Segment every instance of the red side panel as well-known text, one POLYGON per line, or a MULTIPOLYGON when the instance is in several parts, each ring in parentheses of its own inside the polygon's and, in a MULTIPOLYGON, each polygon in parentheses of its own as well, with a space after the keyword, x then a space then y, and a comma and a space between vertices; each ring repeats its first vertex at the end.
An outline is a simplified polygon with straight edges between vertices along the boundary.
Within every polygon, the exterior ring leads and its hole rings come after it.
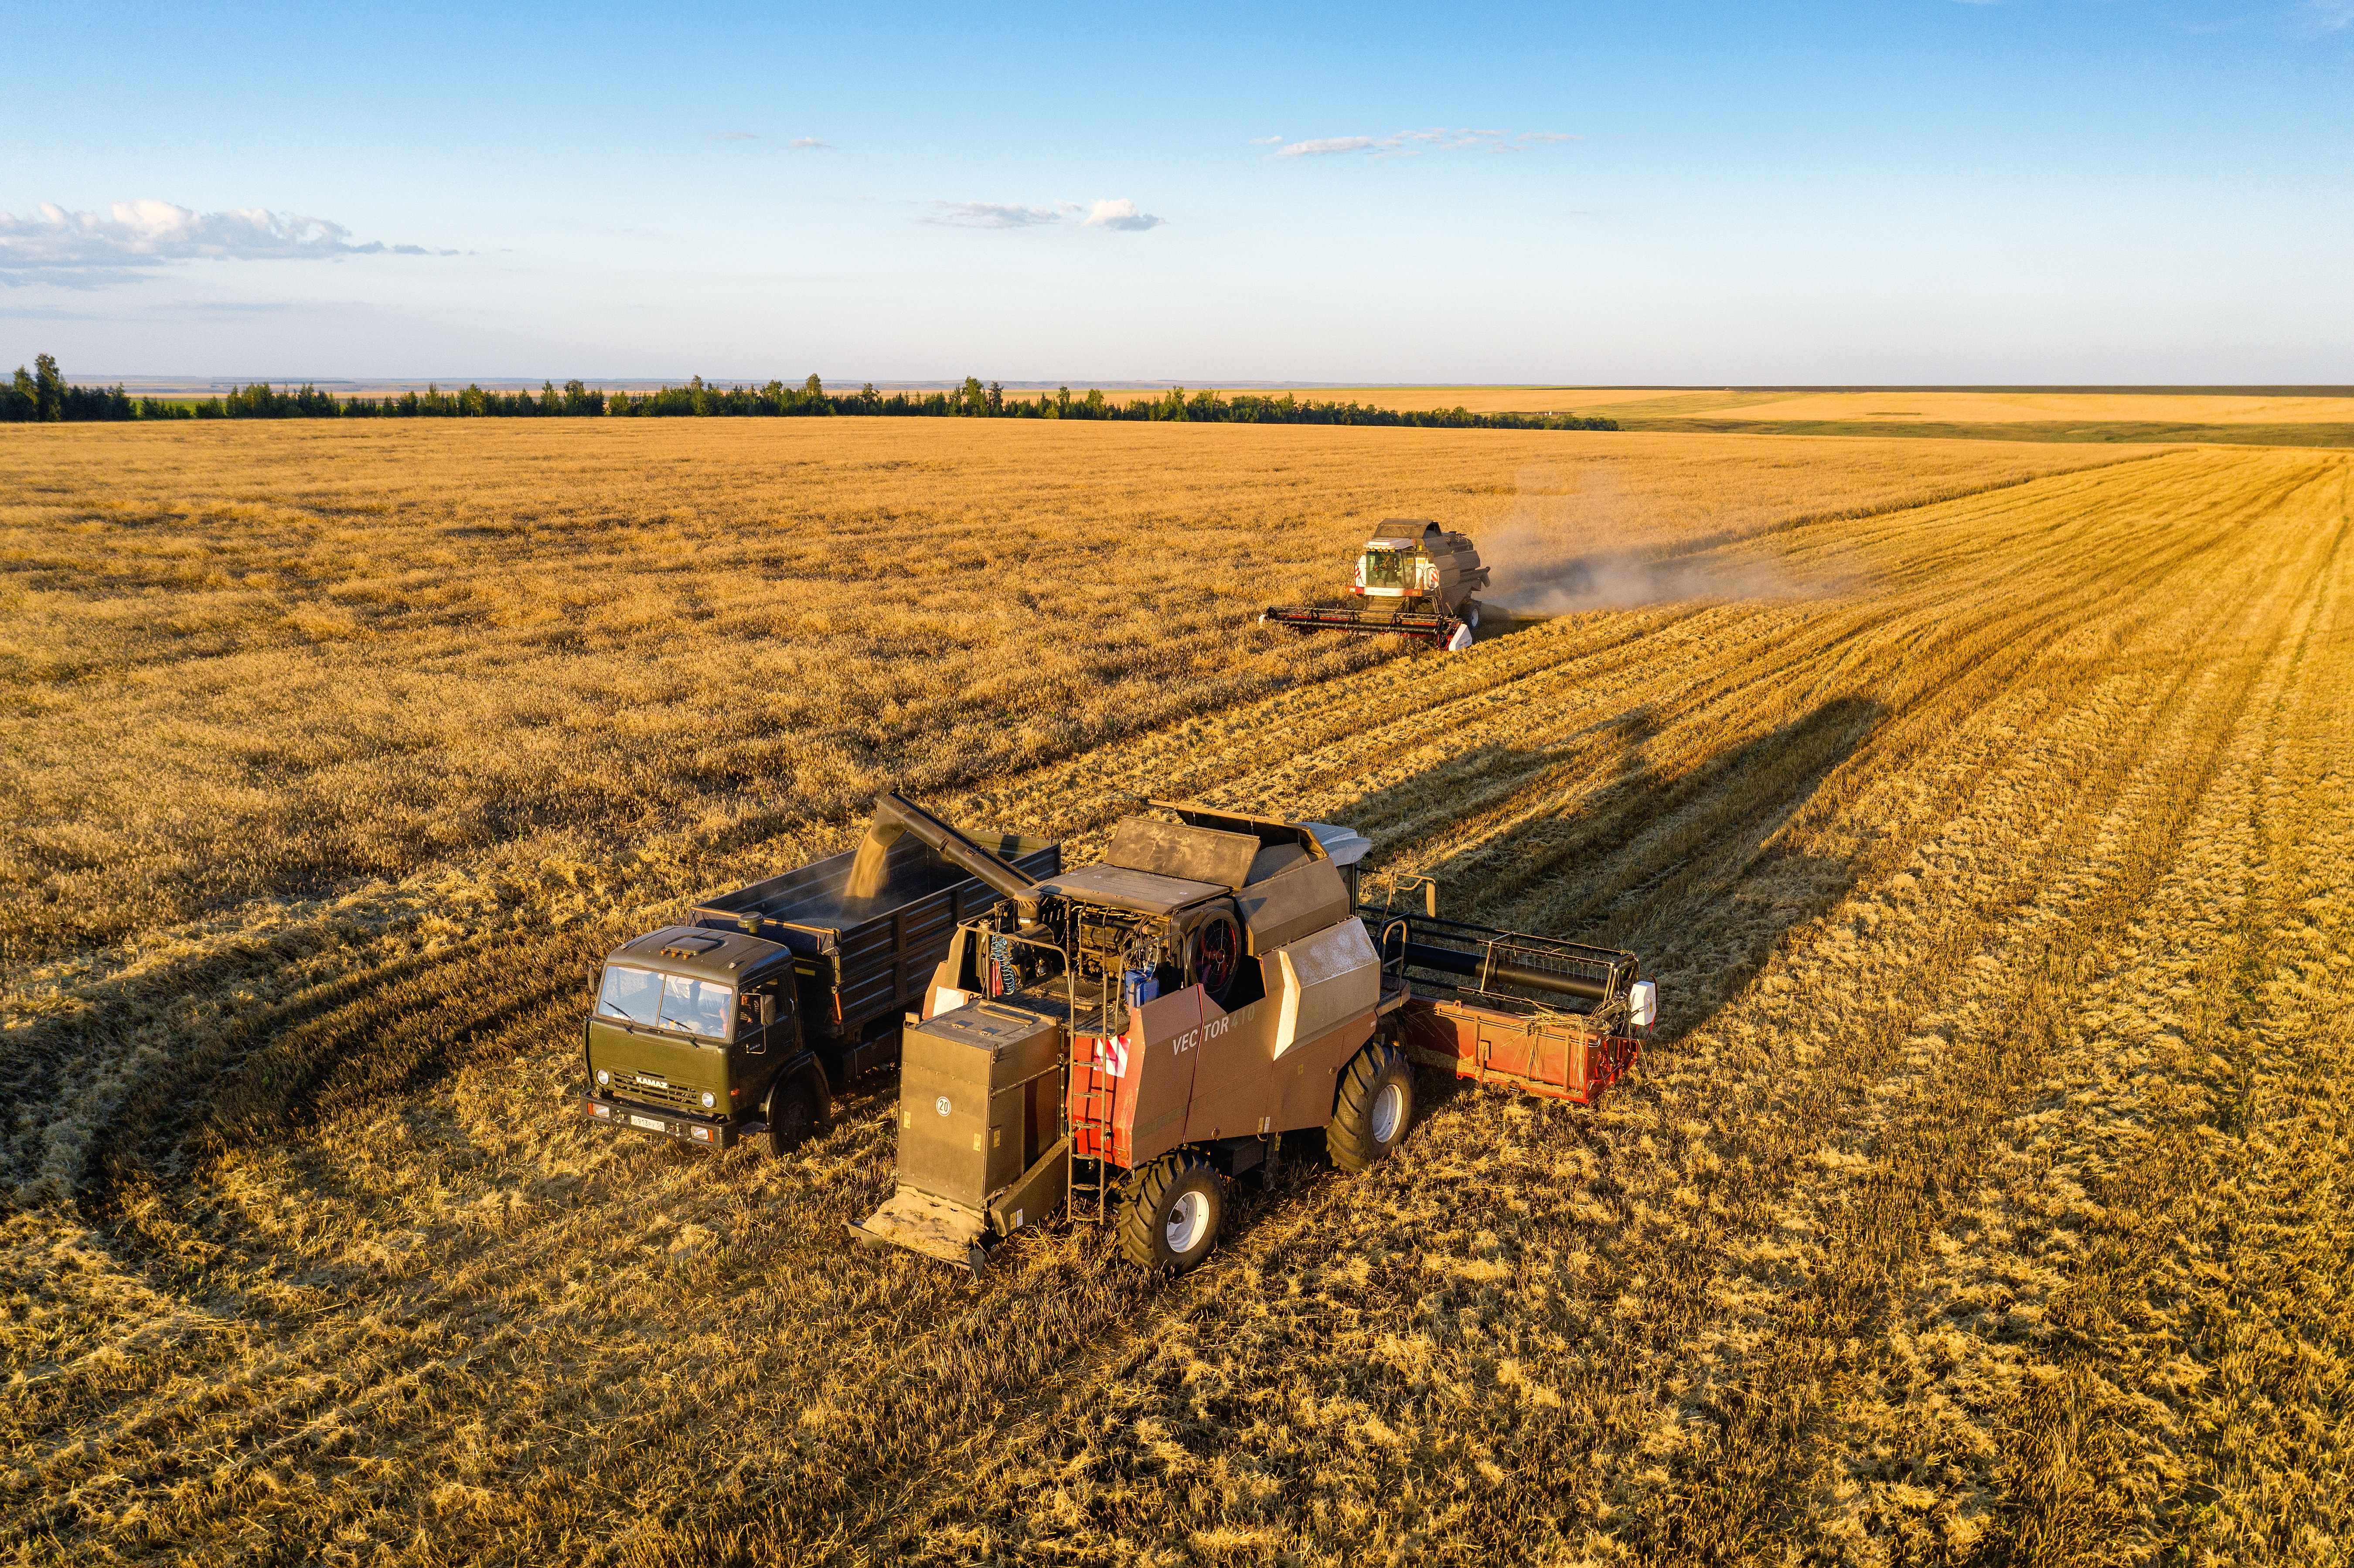
POLYGON ((1074 1156, 1083 1159, 1108 1159, 1115 1165, 1133 1169, 1182 1142, 1203 1020, 1201 989, 1193 986, 1130 1011, 1129 1033, 1115 1039, 1073 1034, 1070 1114, 1075 1132, 1074 1156), (1108 1121, 1108 1145, 1101 1134, 1108 1121))
POLYGON ((1104 1159, 1108 1140, 1105 1130, 1115 1123, 1123 1067, 1116 1074, 1108 1056, 1115 1048, 1123 1057, 1128 1046, 1124 1038, 1115 1042, 1085 1035, 1073 1035, 1068 1114, 1073 1132, 1075 1159, 1104 1159))

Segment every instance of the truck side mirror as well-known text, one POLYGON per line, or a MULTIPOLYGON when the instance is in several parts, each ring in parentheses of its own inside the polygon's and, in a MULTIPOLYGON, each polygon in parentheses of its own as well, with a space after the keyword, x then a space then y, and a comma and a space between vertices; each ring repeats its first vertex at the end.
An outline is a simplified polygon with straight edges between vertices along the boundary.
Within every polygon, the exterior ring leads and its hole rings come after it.
POLYGON ((758 1022, 762 1028, 767 1028, 775 1022, 777 1009, 777 1001, 773 996, 762 995, 758 999, 758 1022))

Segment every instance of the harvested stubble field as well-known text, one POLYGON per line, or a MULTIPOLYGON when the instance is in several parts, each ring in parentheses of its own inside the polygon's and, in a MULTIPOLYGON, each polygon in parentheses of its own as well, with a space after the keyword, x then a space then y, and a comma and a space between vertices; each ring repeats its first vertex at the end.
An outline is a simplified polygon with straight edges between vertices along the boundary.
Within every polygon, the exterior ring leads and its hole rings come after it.
POLYGON ((8 574, 8 1274, 0 1528, 18 1561, 2335 1562, 2350 1526, 2349 906, 2349 461, 2337 453, 1229 427, 818 426, 742 429, 41 430, 0 441, 8 574), (850 842, 859 795, 895 775, 959 819, 1058 833, 1085 854, 1137 794, 1192 796, 1357 823, 1385 866, 1435 871, 1467 916, 1631 946, 1663 984, 1664 1028, 1635 1079, 1596 1111, 1439 1086, 1401 1157, 1363 1180, 1297 1166, 1195 1276, 1146 1282, 1086 1230, 1028 1234, 980 1285, 841 1239, 889 1191, 889 1078, 856 1086, 829 1139, 775 1163, 592 1136, 567 1116, 588 971, 606 946, 695 893, 850 842), (1666 585, 1744 589, 1559 615, 1450 659, 1276 641, 1243 611, 1321 583, 1370 516, 1423 513, 1561 550, 1590 549, 1602 505, 1666 585))

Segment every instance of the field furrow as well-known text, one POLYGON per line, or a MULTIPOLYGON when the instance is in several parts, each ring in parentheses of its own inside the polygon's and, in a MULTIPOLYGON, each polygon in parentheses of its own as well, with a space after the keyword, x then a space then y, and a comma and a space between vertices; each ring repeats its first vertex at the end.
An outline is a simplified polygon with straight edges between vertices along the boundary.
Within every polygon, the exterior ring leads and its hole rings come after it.
MULTIPOLYGON (((2065 756, 2055 759, 2055 768, 2033 780, 2041 789, 2033 793, 2023 793, 2015 789, 2009 792, 2013 800, 2047 800, 2055 787, 2062 787, 2062 780, 2084 776, 2087 772, 2097 772, 2097 768, 2088 768, 2088 764, 2100 749, 2112 744, 2112 737, 2102 735, 2089 735, 2087 751, 2078 756, 2065 756)), ((2224 581, 2212 594, 2216 603, 2193 603, 2185 606, 2185 612, 2171 630, 2178 639, 2212 623, 2212 612, 2225 605, 2246 603, 2246 581, 2224 581)), ((1735 1113, 1723 1118, 1737 1128, 1790 1128, 1792 1105, 1784 1098, 1781 1103, 1762 1099, 1746 1107, 1737 1107, 1735 1113)), ((1640 1229, 1640 1220, 1652 1220, 1652 1224, 1674 1224, 1681 1234, 1680 1239, 1691 1253, 1706 1253, 1709 1248, 1709 1237, 1703 1228, 1696 1237, 1691 1229, 1697 1223, 1697 1217, 1676 1212, 1673 1203, 1662 1203, 1663 1213, 1657 1210, 1650 1215, 1636 1213, 1634 1229, 1640 1229)), ((1586 1365, 1608 1365, 1607 1380, 1627 1381, 1627 1356, 1619 1353, 1623 1347, 1610 1347, 1611 1354, 1578 1354, 1577 1359, 1586 1365)), ((2108 693, 2109 702, 2102 705, 2102 710, 2112 715, 2128 715, 2138 723, 2147 723, 2135 702, 2129 702, 2136 693, 2108 693)), ((1841 998, 1855 998, 1855 990, 1850 978, 1840 975, 1820 975, 1815 979, 1814 993, 1834 993, 1841 998)), ((1903 939, 1893 939, 1885 950, 1904 956, 1904 963, 1914 975, 1918 975, 1918 960, 1922 955, 1918 944, 1903 939)), ((1921 996, 1928 996, 1937 991, 1937 980, 1931 976, 1921 990, 1914 994, 1914 1002, 1897 1011, 1897 1021, 1909 1022, 1921 1006, 1921 996)), ((1447 1234, 1462 1234, 1463 1219, 1459 1208, 1459 1193, 1450 1193, 1450 1203, 1443 1203, 1442 1208, 1449 1213, 1453 1220, 1447 1234)), ((1707 1084, 1707 1092, 1716 1096, 1723 1092, 1723 1060, 1712 1056, 1712 1069, 1717 1069, 1707 1084)), ((2042 850, 2052 850, 2048 842, 2037 842, 2029 848, 2035 851, 2023 856, 2031 875, 2037 875, 2036 866, 2046 863, 2039 853, 2042 850)), ((1447 1128, 1447 1138, 1437 1141, 1446 1144, 1458 1144, 1469 1137, 1469 1142, 1479 1142, 1479 1135, 1458 1128, 1447 1128)), ((1601 1434, 1588 1430, 1582 1438, 1575 1438, 1564 1446, 1571 1450, 1587 1450, 1601 1434)), ((1594 1311, 1594 1319, 1607 1319, 1610 1298, 1604 1292, 1599 1298, 1582 1303, 1582 1307, 1601 1307, 1602 1311, 1594 1311)), ((1549 1493, 1557 1503, 1563 1494, 1563 1478, 1554 1473, 1543 1478, 1549 1485, 1549 1493)), ((1630 1266, 1618 1275, 1622 1281, 1632 1278, 1639 1294, 1644 1282, 1643 1271, 1630 1266)), ((1407 1203, 1407 1198, 1402 1198, 1396 1193, 1381 1193, 1372 1207, 1380 1208, 1381 1203, 1407 1203)), ((1779 1029, 1779 1037, 1787 1041, 1803 1035, 1803 1024, 1792 1030, 1788 1020, 1785 1020, 1785 1029, 1779 1029)), ((1621 1298, 1617 1304, 1619 1314, 1624 1314, 1628 1307, 1636 1307, 1636 1311, 1640 1311, 1639 1300, 1621 1298)), ((1518 1507, 1508 1507, 1503 1512, 1511 1519, 1525 1519, 1525 1512, 1518 1507)), ((1714 1164, 1721 1157, 1712 1148, 1701 1156, 1714 1164)), ((1847 1093, 1833 1093, 1831 1107, 1849 1098, 1847 1093)), ((1691 1109, 1716 1109, 1716 1107, 1685 1107, 1679 1103, 1678 1111, 1691 1109)), ((1512 1227, 1525 1233, 1525 1220, 1515 1220, 1512 1227)), ((1415 1182, 1424 1179, 1430 1172, 1415 1172, 1415 1182)), ((1801 1131, 1797 1146, 1806 1149, 1806 1137, 1801 1131)), ((2186 726, 2185 736, 2199 729, 2199 726, 2186 726)), ((1662 1086, 1662 1097, 1668 1097, 1675 1091, 1662 1086)), ((1937 903, 1933 899, 1925 899, 1931 909, 1937 909, 1937 903)), ((2067 864, 2067 858, 2063 855, 2052 864, 2067 864)), ((1800 1046, 1797 1054, 1816 1054, 1800 1046)), ((1397 1229, 1392 1220, 1381 1229, 1397 1229)), ((1607 1392, 1593 1392, 1600 1398, 1606 1398, 1607 1392)), ((2152 581, 2145 581, 2145 588, 2158 586, 2152 581)), ((2179 672, 2174 680, 2179 682, 2186 676, 2179 672)), ((1698 1123, 1696 1119, 1692 1126, 1707 1127, 1710 1123, 1698 1123)), ((1521 1208, 1521 1201, 1513 1201, 1513 1208, 1521 1208)), ((2264 565, 2279 565, 2279 563, 2260 563, 2260 571, 2264 565)), ((1660 1199, 1670 1195, 1658 1191, 1660 1199)), ((1774 1071, 1787 1071, 1786 1065, 1774 1071)), ((1740 1151, 1735 1151, 1734 1159, 1740 1159, 1740 1151)), ((2140 697, 2146 697, 2150 693, 2140 693, 2140 697)), ((1658 1281, 1652 1281, 1652 1287, 1658 1287, 1658 1281)), ((1903 1038, 1901 1028, 1896 1038, 1903 1038)), ((1727 1142, 1738 1142, 1736 1137, 1727 1142)), ((1213 1331, 1206 1337, 1217 1337, 1213 1331)), ((2162 711, 2166 704, 2158 704, 2162 711)), ((1391 1420, 1391 1425, 1396 1425, 1396 1420, 1391 1420)))
MULTIPOLYGON (((132 928, 27 915, 7 1044, 29 1096, 13 1113, 0 1538, 25 1561, 2326 1561, 2348 1525, 2346 1158, 2354 772, 2342 736, 2354 670, 2343 457, 2248 449, 2156 453, 2076 472, 1988 459, 1899 483, 1869 464, 1809 504, 1712 501, 1635 553, 1732 591, 1530 620, 1450 659, 1280 641, 1192 589, 1214 550, 1300 588, 1384 486, 1590 550, 1575 512, 1592 471, 1518 448, 1435 442, 1461 466, 1410 483, 1393 447, 1219 430, 1168 452, 1164 493, 1075 481, 1027 493, 1038 453, 959 448, 921 482, 985 501, 950 523, 877 466, 808 508, 811 534, 739 548, 717 524, 745 472, 802 485, 801 434, 688 491, 643 539, 613 519, 648 504, 615 453, 603 482, 497 534, 482 503, 415 494, 385 520, 334 521, 332 486, 202 502, 222 578, 178 651, 142 647, 120 615, 90 646, 93 694, 293 646, 247 605, 298 565, 339 582, 359 635, 309 642, 310 672, 410 654, 461 625, 516 672, 612 670, 690 601, 779 675, 763 710, 793 753, 733 719, 695 736, 715 689, 662 652, 599 719, 647 749, 606 758, 531 728, 532 775, 472 753, 438 787, 401 762, 254 747, 206 833, 252 832, 268 768, 341 824, 204 890, 143 826, 113 841, 9 840, 0 874, 64 897, 101 852, 142 866, 132 928), (1635 1079, 1592 1110, 1434 1083, 1400 1156, 1361 1179, 1295 1160, 1267 1192, 1244 1183, 1222 1251, 1182 1281, 1144 1280, 1087 1226, 1025 1233, 978 1283, 842 1240, 890 1191, 892 1079, 853 1086, 832 1135, 784 1160, 711 1159, 582 1129, 569 1114, 583 979, 608 947, 701 892, 846 844, 859 793, 896 774, 954 819, 1054 833, 1084 860, 1140 798, 1194 799, 1358 825, 1384 870, 1437 874, 1451 914, 1628 946, 1664 985, 1665 1024, 1635 1079), (692 575, 618 594, 603 580, 698 540, 723 577, 769 562, 791 586, 765 599, 692 575), (920 587, 865 633, 844 630, 841 598, 893 556, 926 558, 920 587), (515 791, 514 827, 440 845, 409 804, 446 786, 482 824, 515 791), (472 601, 355 558, 369 543, 450 551, 472 601), (484 585, 522 562, 582 608, 572 633, 484 585), (792 677, 832 660, 855 716, 822 725, 792 677), (1023 579, 991 628, 956 577, 965 561, 1023 579), (369 766, 400 780, 374 829, 350 782, 369 766), (1006 638, 1051 624, 1059 652, 1026 673, 1006 638), (320 887, 321 868, 366 864, 379 878, 320 887), (1143 538, 1151 571, 1105 598, 1143 538), (631 841, 673 801, 695 821, 631 841)), ((1580 450, 1664 504, 1709 482, 1638 446, 1580 450)), ((63 616, 72 529, 19 556, 39 614, 63 616)), ((61 799, 45 761, 12 784, 26 809, 61 799)), ((858 432, 858 462, 898 463, 905 434, 858 432)), ((136 569, 207 580, 143 543, 136 569)))

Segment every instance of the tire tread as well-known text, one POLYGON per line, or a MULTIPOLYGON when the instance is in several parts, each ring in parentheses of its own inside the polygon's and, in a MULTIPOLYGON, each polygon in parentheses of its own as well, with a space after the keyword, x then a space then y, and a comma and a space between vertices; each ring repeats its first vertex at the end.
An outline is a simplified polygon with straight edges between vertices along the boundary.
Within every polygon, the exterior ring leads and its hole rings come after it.
MULTIPOLYGON (((1327 1128, 1326 1145, 1333 1164, 1346 1173, 1359 1174, 1385 1158, 1390 1150, 1373 1143, 1371 1131, 1373 1104, 1381 1084, 1394 1072, 1407 1076, 1408 1124, 1413 1111, 1410 1071, 1403 1050, 1390 1040, 1375 1038, 1359 1051, 1343 1070, 1332 1118, 1327 1128)), ((1405 1126, 1401 1126, 1390 1147, 1405 1135, 1405 1126)))
MULTIPOLYGON (((1121 1249, 1129 1261, 1146 1270, 1156 1270, 1167 1265, 1162 1254, 1163 1239, 1156 1234, 1158 1217, 1170 1191, 1196 1171, 1215 1171, 1210 1160, 1195 1151, 1180 1150, 1158 1159, 1139 1174, 1130 1195, 1121 1207, 1117 1227, 1121 1249)), ((1210 1248, 1214 1251, 1214 1234, 1210 1248)))

